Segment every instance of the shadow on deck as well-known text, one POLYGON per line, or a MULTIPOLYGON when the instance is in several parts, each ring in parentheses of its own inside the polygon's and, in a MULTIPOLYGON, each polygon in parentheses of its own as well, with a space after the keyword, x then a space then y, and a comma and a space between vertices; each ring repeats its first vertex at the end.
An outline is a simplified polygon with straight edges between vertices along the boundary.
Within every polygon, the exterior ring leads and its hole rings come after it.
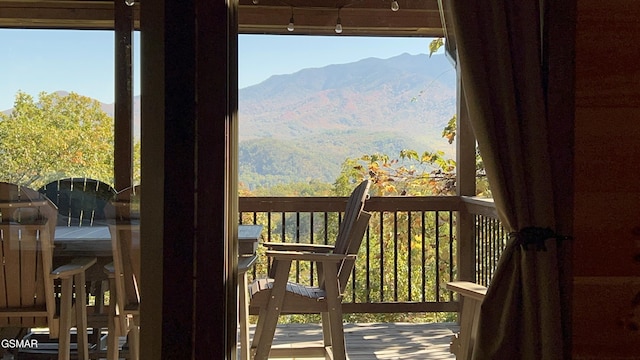
MULTIPOLYGON (((403 323, 370 323, 344 324, 347 352, 349 360, 395 359, 410 360, 455 359, 454 355, 449 352, 449 345, 451 337, 458 328, 457 324, 451 323, 431 323, 425 324, 403 323)), ((321 343, 322 335, 320 324, 287 324, 278 326, 274 341, 274 347, 282 347, 312 343, 321 343)), ((250 331, 252 339, 255 326, 251 326, 250 331)))

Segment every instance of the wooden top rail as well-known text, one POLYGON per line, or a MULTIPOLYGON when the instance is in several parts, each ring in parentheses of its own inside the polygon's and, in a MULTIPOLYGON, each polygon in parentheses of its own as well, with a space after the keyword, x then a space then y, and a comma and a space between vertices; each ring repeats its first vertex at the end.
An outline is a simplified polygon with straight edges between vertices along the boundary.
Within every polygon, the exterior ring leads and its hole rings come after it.
POLYGON ((448 290, 456 292, 465 297, 466 297, 481 301, 483 300, 487 292, 487 288, 481 285, 474 283, 466 281, 456 281, 452 282, 449 282, 445 285, 448 290))
POLYGON ((474 214, 485 216, 491 218, 498 219, 497 211, 495 207, 494 200, 490 198, 485 198, 474 196, 461 196, 461 200, 464 205, 469 213, 474 214))
MULTIPOLYGON (((347 197, 241 197, 239 200, 239 208, 240 212, 341 212, 345 209, 347 197)), ((463 205, 460 197, 456 196, 429 196, 423 197, 396 196, 392 197, 372 197, 365 203, 365 211, 458 211, 463 209, 463 205)))

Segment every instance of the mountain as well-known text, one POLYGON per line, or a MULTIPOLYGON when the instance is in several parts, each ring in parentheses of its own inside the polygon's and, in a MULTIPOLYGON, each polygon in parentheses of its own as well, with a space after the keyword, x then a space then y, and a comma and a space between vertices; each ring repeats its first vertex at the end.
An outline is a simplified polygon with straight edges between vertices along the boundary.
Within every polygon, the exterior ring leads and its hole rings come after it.
POLYGON ((295 180, 317 179, 331 182, 336 179, 344 159, 379 152, 395 155, 403 148, 412 148, 421 151, 445 147, 452 156, 452 148, 441 137, 442 130, 455 111, 456 97, 456 81, 454 68, 443 55, 428 56, 403 54, 389 59, 368 58, 357 62, 302 70, 293 74, 273 76, 262 83, 239 90, 239 111, 240 145, 239 149, 240 181, 251 187, 295 180))
MULTIPOLYGON (((239 90, 239 180, 250 188, 300 181, 318 180, 328 182, 335 180, 345 159, 378 152, 393 156, 403 149, 410 148, 419 151, 443 149, 453 158, 454 147, 441 138, 442 130, 455 112, 456 98, 456 84, 455 71, 444 55, 415 55, 403 54, 389 59, 370 58, 351 63, 330 65, 325 67, 304 69, 292 74, 273 76, 262 83, 239 90)), ((140 95, 134 98, 134 133, 139 137, 140 125, 140 95)), ((113 116, 114 104, 100 104, 107 114, 113 116)))
POLYGON ((369 129, 397 131, 403 133, 413 133, 417 127, 438 128, 452 116, 455 103, 455 71, 444 56, 411 55, 405 54, 389 59, 369 58, 353 63, 302 70, 293 74, 274 76, 257 85, 241 89, 239 94, 240 140, 268 136, 276 138, 297 138, 326 130, 369 129))

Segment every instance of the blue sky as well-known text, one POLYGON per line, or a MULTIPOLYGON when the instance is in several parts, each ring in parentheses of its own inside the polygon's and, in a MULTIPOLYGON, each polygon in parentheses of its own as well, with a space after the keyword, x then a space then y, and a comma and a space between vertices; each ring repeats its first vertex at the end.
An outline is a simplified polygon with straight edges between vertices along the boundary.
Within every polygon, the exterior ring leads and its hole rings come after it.
MULTIPOLYGON (((114 35, 111 31, 27 30, 0 29, 0 42, 3 48, 3 54, 0 58, 0 111, 12 108, 15 94, 20 90, 36 97, 40 91, 53 92, 59 90, 73 91, 106 103, 113 103, 114 94, 113 80, 114 72, 114 35)), ((239 41, 239 84, 241 88, 262 82, 272 75, 287 74, 306 68, 353 62, 367 57, 389 58, 406 52, 412 54, 428 53, 430 39, 410 38, 378 38, 333 36, 325 37, 241 35, 239 41)), ((134 94, 140 93, 138 80, 140 60, 139 53, 134 45, 134 94)), ((134 44, 139 44, 140 36, 136 32, 134 44)))

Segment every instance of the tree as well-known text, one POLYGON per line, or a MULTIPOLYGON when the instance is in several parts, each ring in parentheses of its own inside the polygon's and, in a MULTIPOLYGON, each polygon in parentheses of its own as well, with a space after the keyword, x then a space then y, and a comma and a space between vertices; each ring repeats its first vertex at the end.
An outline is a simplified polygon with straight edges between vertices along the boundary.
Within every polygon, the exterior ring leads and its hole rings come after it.
MULTIPOLYGON (((37 188, 53 180, 68 177, 89 177, 113 184, 114 128, 113 119, 102 110, 98 101, 73 93, 64 96, 57 93, 40 92, 37 102, 32 96, 19 91, 15 98, 14 106, 10 115, 0 114, 0 180, 37 188)), ((139 153, 139 141, 133 146, 139 153)), ((139 155, 135 161, 139 170, 139 155)))
MULTIPOLYGON (((344 196, 350 192, 354 185, 367 176, 373 180, 372 193, 379 196, 392 195, 410 195, 414 196, 437 195, 455 195, 455 172, 456 164, 453 159, 444 159, 444 153, 440 151, 419 153, 415 150, 406 149, 401 151, 397 157, 393 158, 386 154, 377 153, 363 155, 359 158, 350 158, 343 161, 342 170, 334 185, 337 194, 344 196)), ((483 162, 477 147, 476 148, 476 195, 481 196, 491 197, 491 191, 487 180, 483 162)), ((457 129, 457 117, 455 113, 443 129, 442 135, 451 145, 455 140, 457 129)), ((434 38, 429 45, 429 57, 437 52, 444 44, 444 38, 434 38)))
POLYGON ((455 195, 455 161, 451 159, 445 159, 442 151, 429 152, 425 151, 421 154, 414 150, 406 149, 399 152, 398 158, 392 158, 388 155, 379 153, 363 155, 356 159, 347 159, 343 164, 342 171, 334 185, 338 194, 342 195, 350 190, 352 183, 357 183, 368 176, 372 181, 371 194, 377 196, 409 195, 414 196, 441 195, 455 195))

